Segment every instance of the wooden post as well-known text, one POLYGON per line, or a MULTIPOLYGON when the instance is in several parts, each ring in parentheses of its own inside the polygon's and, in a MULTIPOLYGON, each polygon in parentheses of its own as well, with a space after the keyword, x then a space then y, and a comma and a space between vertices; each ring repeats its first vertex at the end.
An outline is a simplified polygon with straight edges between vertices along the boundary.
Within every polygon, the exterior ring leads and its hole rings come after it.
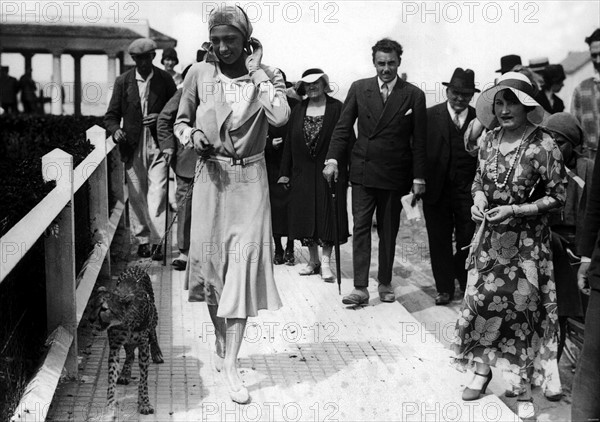
POLYGON ((73 198, 73 157, 60 149, 56 149, 42 157, 42 174, 44 181, 55 180, 58 188, 68 192, 71 199, 48 229, 48 234, 45 240, 46 296, 47 306, 47 327, 48 333, 53 332, 58 326, 62 326, 72 335, 73 339, 65 365, 68 376, 76 376, 78 370, 77 345, 76 289, 74 219, 73 198))
MULTIPOLYGON (((109 221, 110 213, 108 201, 108 178, 107 159, 105 158, 96 168, 89 178, 89 207, 90 227, 94 235, 94 243, 104 243, 109 244, 107 231, 109 227, 109 221)), ((106 157, 106 143, 105 130, 96 125, 86 131, 86 136, 95 149, 102 152, 102 156, 106 157)), ((109 250, 103 263, 100 276, 109 278, 111 273, 110 253, 109 250)))
MULTIPOLYGON (((109 154, 107 158, 107 162, 110 167, 110 171, 109 190, 116 203, 121 202, 125 205, 128 197, 127 188, 125 184, 125 172, 118 146, 115 146, 109 154)), ((127 213, 124 213, 122 218, 119 221, 119 229, 126 229, 128 220, 127 213)), ((112 138, 108 138, 107 143, 114 143, 112 138)))

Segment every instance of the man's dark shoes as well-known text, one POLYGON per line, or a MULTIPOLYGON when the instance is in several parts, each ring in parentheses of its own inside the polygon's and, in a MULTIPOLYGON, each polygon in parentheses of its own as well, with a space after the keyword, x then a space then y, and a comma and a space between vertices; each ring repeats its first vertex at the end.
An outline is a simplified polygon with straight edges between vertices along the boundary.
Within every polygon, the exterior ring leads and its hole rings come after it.
POLYGON ((343 297, 342 303, 348 305, 367 305, 369 302, 369 294, 366 288, 356 288, 348 295, 343 297))
POLYGON ((137 255, 142 258, 147 258, 151 256, 151 249, 149 244, 140 244, 138 247, 137 255))
POLYGON ((380 301, 390 303, 395 301, 395 295, 392 286, 389 284, 384 284, 380 283, 378 286, 378 290, 380 301))
POLYGON ((187 261, 180 259, 176 259, 174 260, 173 260, 171 265, 173 266, 174 270, 178 271, 182 271, 186 269, 187 263, 187 261))
POLYGON ((273 262, 274 265, 280 265, 284 263, 285 261, 284 262, 283 250, 279 251, 275 251, 273 262))
POLYGON ((446 305, 450 303, 451 299, 450 294, 448 293, 438 293, 435 299, 435 304, 438 305, 446 305))
POLYGON ((295 264, 295 260, 294 253, 293 249, 286 249, 283 259, 285 261, 286 265, 293 265, 295 264))
POLYGON ((160 261, 163 260, 162 245, 153 245, 152 248, 152 260, 156 261, 160 261))

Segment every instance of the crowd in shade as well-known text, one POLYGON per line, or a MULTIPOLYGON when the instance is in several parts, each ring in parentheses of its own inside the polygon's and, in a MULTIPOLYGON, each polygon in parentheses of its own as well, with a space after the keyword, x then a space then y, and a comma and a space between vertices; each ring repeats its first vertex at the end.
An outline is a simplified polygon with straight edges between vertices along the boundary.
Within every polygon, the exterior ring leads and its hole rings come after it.
POLYGON ((473 371, 462 397, 465 401, 480 400, 493 376, 504 378, 506 395, 518 397, 518 415, 525 420, 535 418, 532 388, 540 387, 548 400, 559 400, 563 394, 558 366, 561 331, 567 318, 585 318, 585 341, 573 387, 573 420, 591 420, 600 416, 600 230, 600 165, 594 165, 600 134, 600 28, 585 39, 596 73, 576 86, 569 112, 559 96, 566 77, 562 66, 541 58, 524 65, 519 55, 502 56, 495 85, 480 93, 470 63, 459 63, 443 83, 447 100, 427 109, 424 92, 398 75, 405 46, 387 37, 371 46, 374 74, 353 82, 343 103, 333 97, 327 70, 317 66, 304 70, 296 83, 287 81, 282 69, 262 63, 263 45, 253 34, 253 25, 240 7, 222 4, 210 12, 207 39, 194 62, 181 75, 174 70, 179 61, 175 49, 163 50, 161 70, 152 64, 157 46, 149 39, 135 40, 128 49, 136 66, 118 77, 104 121, 121 151, 130 186, 131 228, 141 258, 163 259, 159 240, 165 230, 163 214, 172 202, 177 210, 179 256, 171 262, 175 270, 184 271, 190 301, 206 302, 215 331, 215 370, 224 372, 231 400, 243 404, 251 399, 239 373, 237 359, 247 318, 282 307, 273 265, 290 265, 302 276, 319 275, 323 282, 334 282, 334 246, 352 241, 353 288, 341 300, 350 308, 373 303, 369 293, 372 235, 379 239, 376 274, 378 302, 395 302, 392 271, 403 203, 422 207, 426 223, 432 270, 437 292, 433 300, 438 307, 461 301, 452 347, 455 353, 452 363, 459 371, 473 371), (166 189, 171 168, 176 177, 175 199, 168 200, 166 189), (308 262, 295 268, 299 247, 308 248, 308 262), (256 245, 244 250, 244 260, 229 253, 242 245, 256 245), (587 310, 581 300, 587 291, 587 310))

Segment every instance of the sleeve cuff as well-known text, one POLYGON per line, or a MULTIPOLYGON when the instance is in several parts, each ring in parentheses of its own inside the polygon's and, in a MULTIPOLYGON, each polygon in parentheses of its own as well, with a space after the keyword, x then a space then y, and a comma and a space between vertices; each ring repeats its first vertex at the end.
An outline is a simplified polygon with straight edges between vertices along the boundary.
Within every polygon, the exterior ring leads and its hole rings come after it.
POLYGON ((254 85, 257 86, 264 82, 270 81, 270 78, 262 68, 261 68, 257 70, 251 75, 251 79, 254 85))
POLYGON ((426 183, 426 181, 424 179, 420 178, 416 178, 414 179, 413 180, 413 184, 418 184, 425 185, 426 183))
POLYGON ((591 262, 591 258, 589 257, 583 256, 580 258, 580 262, 583 263, 589 263, 591 262))
POLYGON ((191 140, 191 135, 193 130, 194 129, 190 127, 186 127, 183 129, 178 131, 177 130, 175 134, 178 139, 183 146, 187 145, 191 140))
POLYGON ((338 163, 336 159, 327 159, 324 164, 326 165, 331 164, 335 164, 337 167, 338 163))

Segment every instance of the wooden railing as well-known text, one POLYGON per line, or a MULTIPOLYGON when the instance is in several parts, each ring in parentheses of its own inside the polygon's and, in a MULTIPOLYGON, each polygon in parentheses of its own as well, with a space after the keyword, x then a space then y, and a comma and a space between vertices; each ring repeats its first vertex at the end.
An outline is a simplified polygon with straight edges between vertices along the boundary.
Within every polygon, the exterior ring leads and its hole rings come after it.
POLYGON ((94 146, 94 150, 74 169, 72 156, 58 148, 42 157, 42 173, 45 181, 55 180, 56 186, 43 200, 0 239, 1 256, 0 271, 0 284, 45 232, 45 260, 48 345, 49 349, 42 365, 34 377, 28 384, 12 419, 16 421, 44 421, 61 374, 74 378, 78 373, 77 338, 77 328, 99 275, 110 277, 110 256, 109 249, 125 208, 127 192, 124 182, 123 166, 112 138, 105 138, 105 130, 96 125, 86 132, 87 137, 94 146), (94 248, 78 275, 75 269, 75 214, 73 196, 87 181, 89 182, 89 214, 91 230, 94 234, 94 248), (116 204, 109 210, 109 191, 116 204))

